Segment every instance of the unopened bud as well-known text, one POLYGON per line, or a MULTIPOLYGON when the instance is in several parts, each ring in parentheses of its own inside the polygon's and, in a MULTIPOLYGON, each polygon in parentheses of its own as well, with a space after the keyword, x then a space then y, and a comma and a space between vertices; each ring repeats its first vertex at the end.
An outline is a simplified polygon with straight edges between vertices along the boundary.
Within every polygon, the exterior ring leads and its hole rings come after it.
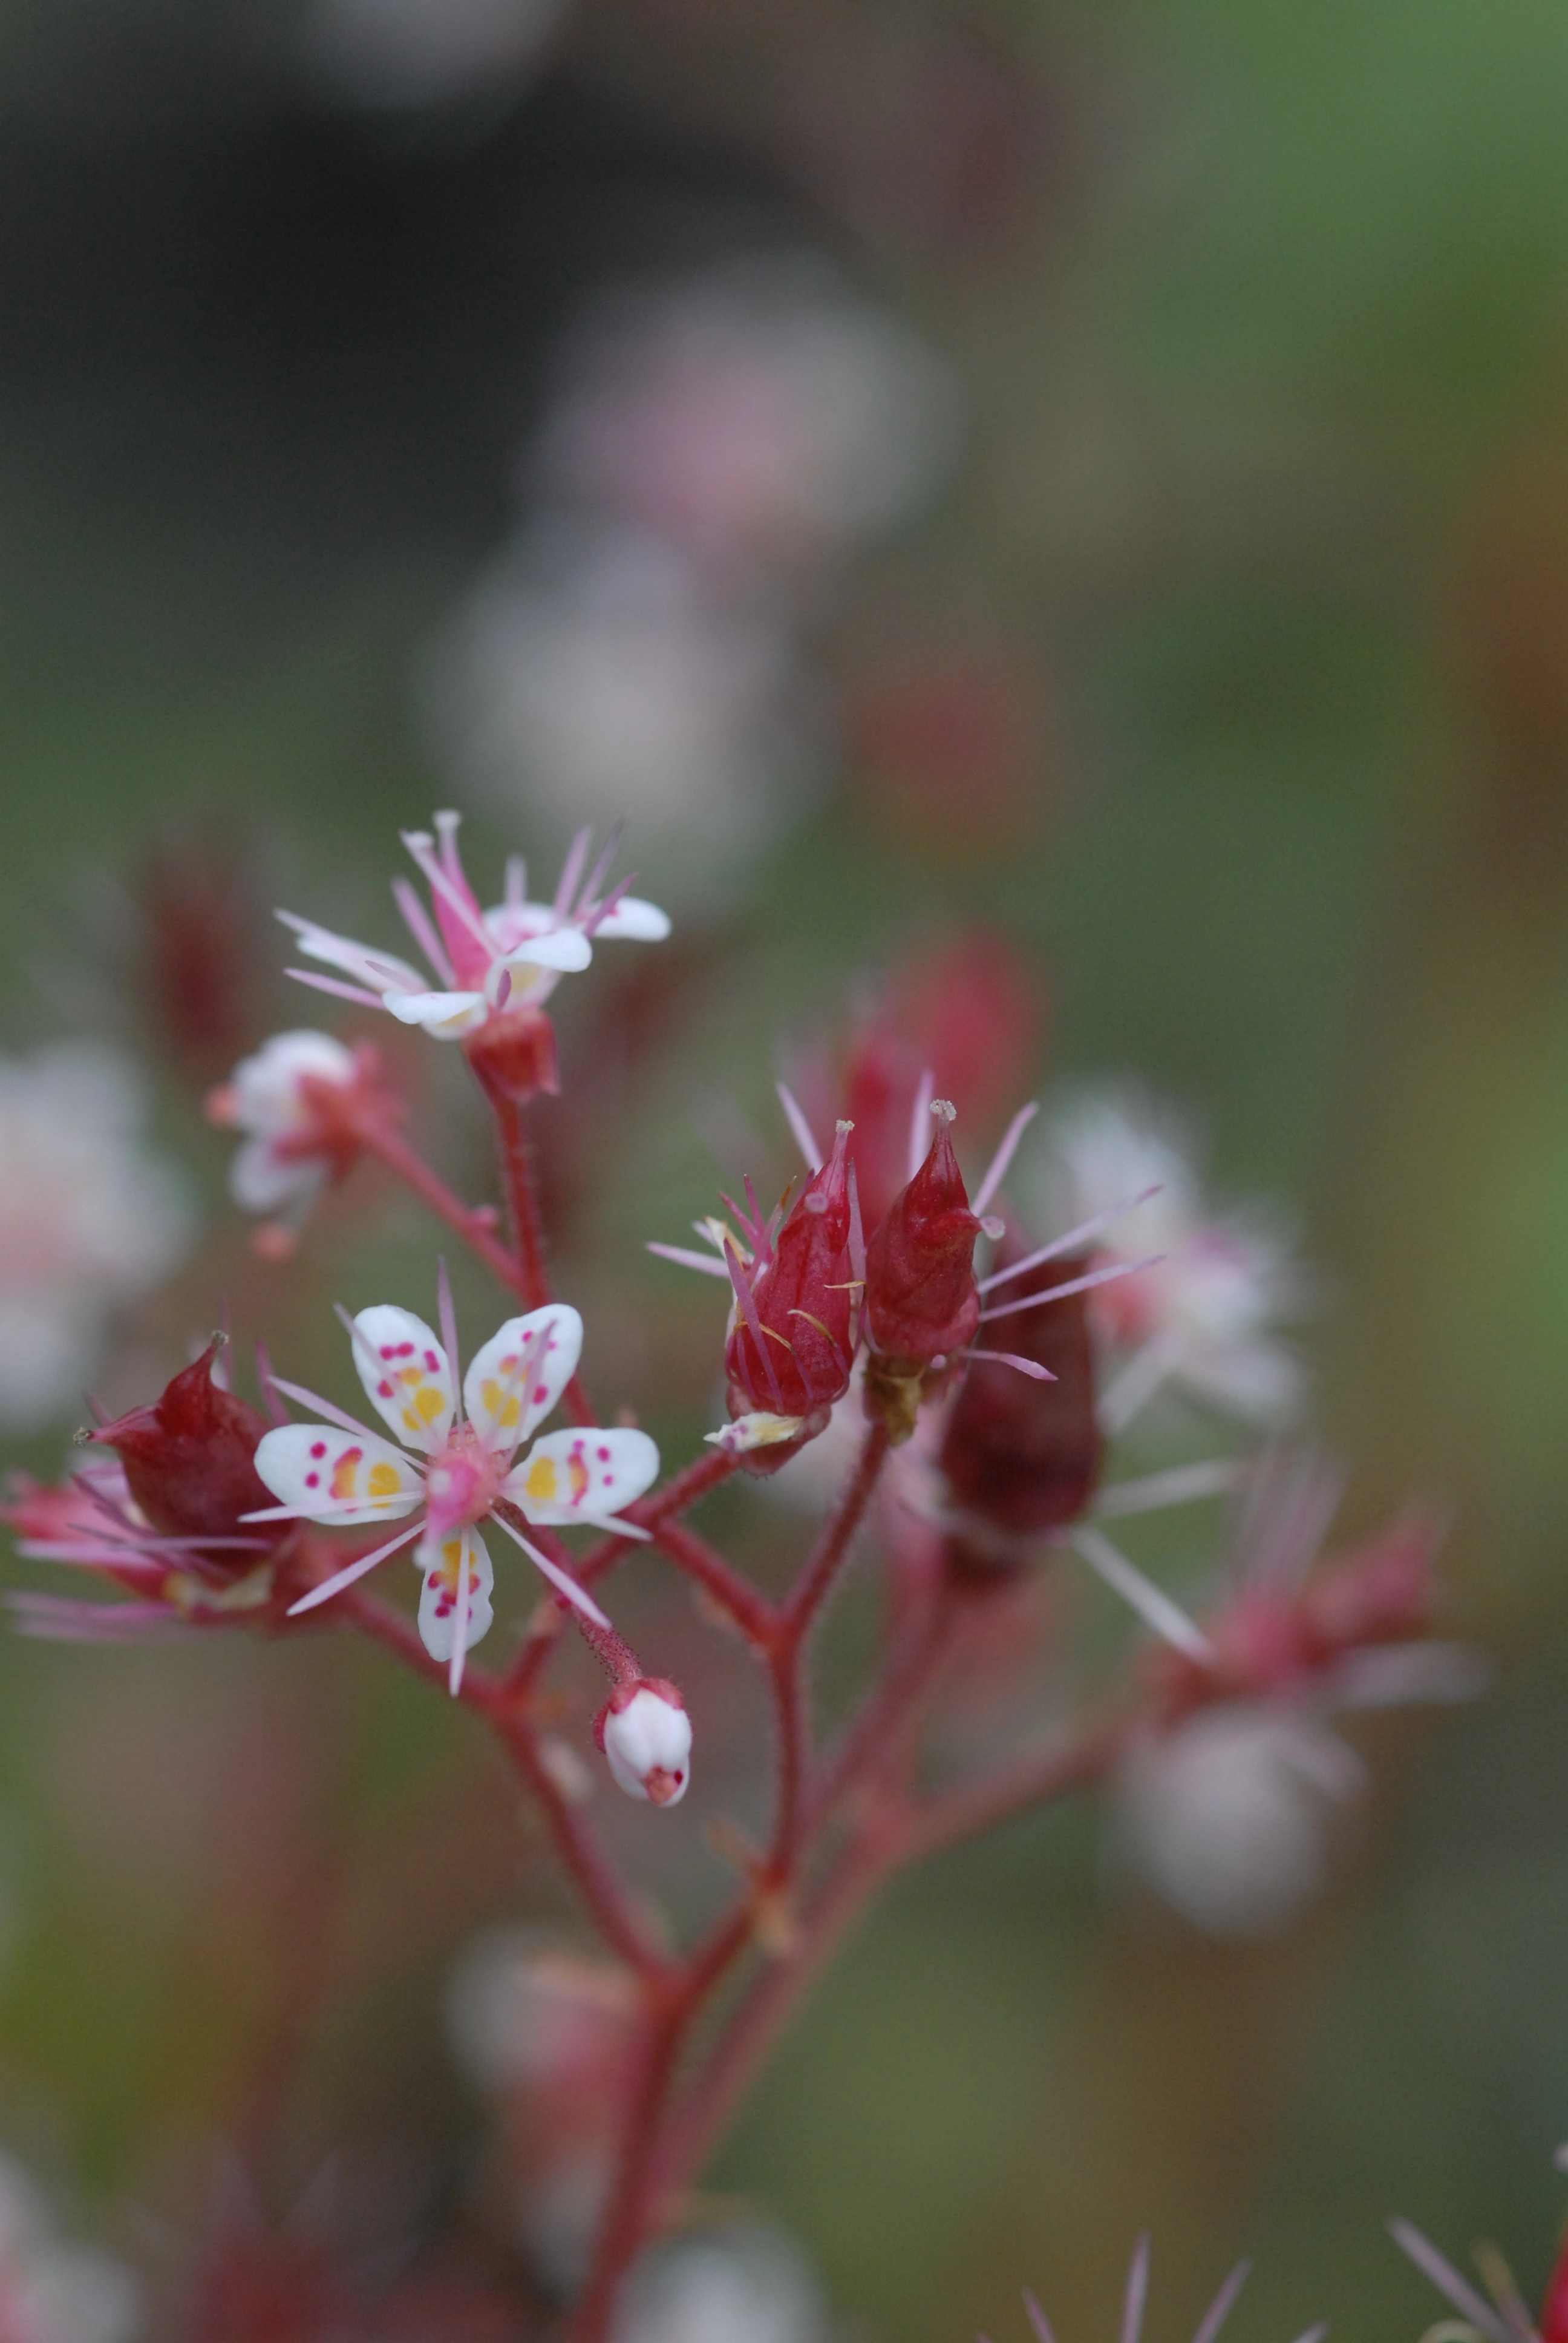
POLYGON ((869 1248, 866 1273, 866 1312, 869 1348, 879 1357, 922 1366, 962 1350, 974 1339, 981 1305, 973 1268, 973 1249, 981 1223, 972 1212, 949 1133, 954 1110, 944 1101, 935 1101, 930 1108, 937 1125, 926 1161, 890 1205, 869 1248))
POLYGON ((595 1739, 606 1757, 615 1782, 629 1795, 664 1807, 680 1802, 689 1784, 692 1727, 678 1688, 667 1680, 643 1677, 618 1685, 596 1721, 595 1739))
POLYGON ((485 1021, 465 1038, 463 1047, 475 1071, 484 1087, 519 1104, 540 1093, 557 1094, 559 1087, 555 1031, 548 1015, 538 1006, 510 997, 511 987, 508 981, 506 994, 485 1021))
MULTIPOLYGON (((254 1452, 268 1426, 257 1411, 215 1382, 211 1371, 226 1338, 216 1334, 200 1357, 170 1382, 158 1399, 95 1429, 89 1438, 112 1447, 120 1456, 131 1493, 149 1523, 165 1535, 227 1538, 239 1532, 243 1515, 272 1503, 272 1493, 256 1474, 254 1452)), ((243 1556, 247 1567, 255 1556, 243 1556)))
POLYGON ((808 1419, 829 1408, 848 1386, 852 1361, 853 1274, 849 1258, 852 1211, 847 1147, 850 1125, 839 1123, 832 1156, 818 1172, 779 1232, 770 1253, 733 1272, 744 1284, 726 1353, 729 1413, 737 1420, 757 1413, 808 1419))

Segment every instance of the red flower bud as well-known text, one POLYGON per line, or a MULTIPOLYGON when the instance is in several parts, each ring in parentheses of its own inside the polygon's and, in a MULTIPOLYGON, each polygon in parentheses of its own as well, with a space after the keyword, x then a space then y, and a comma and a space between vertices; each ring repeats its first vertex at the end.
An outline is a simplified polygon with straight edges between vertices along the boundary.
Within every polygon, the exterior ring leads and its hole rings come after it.
MULTIPOLYGON (((1007 1322, 1010 1350, 1047 1368, 1057 1380, 1040 1383, 1008 1366, 982 1361, 971 1364, 949 1419, 940 1461, 958 1504, 979 1522, 1009 1535, 1037 1535, 1075 1521, 1086 1508, 1101 1476, 1104 1443, 1096 1421, 1093 1363, 1082 1293, 1052 1302, 1051 1290, 1085 1273, 1083 1260, 1058 1258, 1023 1274, 1010 1290, 1016 1296, 1040 1294, 1040 1308, 1020 1312, 1007 1322)), ((1018 1245, 1003 1245, 999 1265, 1020 1257, 1018 1245)))
POLYGON ((747 1268, 731 1250, 729 1257, 737 1294, 737 1317, 726 1350, 729 1412, 735 1419, 756 1411, 799 1418, 831 1405, 848 1386, 853 1356, 850 1234, 853 1213, 847 1144, 850 1125, 840 1122, 831 1159, 810 1180, 770 1246, 747 1268))
POLYGON ((552 1022, 541 1008, 519 1001, 493 1011, 462 1044, 480 1084, 520 1105, 539 1092, 557 1094, 559 1089, 556 1041, 552 1022))
MULTIPOLYGON (((212 1381, 211 1366, 226 1338, 216 1334, 204 1354, 168 1383, 159 1399, 93 1431, 88 1439, 112 1446, 120 1456, 131 1494, 152 1526, 164 1535, 196 1537, 256 1536, 240 1516, 276 1502, 254 1465, 255 1450, 269 1426, 258 1412, 212 1381)), ((252 1567, 254 1555, 242 1556, 244 1567, 252 1567)))
POLYGON ((954 1111, 945 1101, 935 1101, 931 1111, 938 1125, 924 1163, 890 1205, 868 1249, 865 1302, 869 1349, 882 1358, 924 1364, 963 1349, 973 1340, 980 1314, 980 1299, 973 1268, 973 1249, 981 1224, 970 1209, 967 1192, 949 1136, 954 1111))

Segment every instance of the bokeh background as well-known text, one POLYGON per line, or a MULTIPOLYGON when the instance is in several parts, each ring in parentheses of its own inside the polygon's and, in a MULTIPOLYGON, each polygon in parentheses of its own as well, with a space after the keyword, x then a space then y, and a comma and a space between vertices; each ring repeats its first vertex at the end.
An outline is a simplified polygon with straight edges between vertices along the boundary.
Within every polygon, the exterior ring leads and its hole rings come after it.
MULTIPOLYGON (((1345 2338, 1419 2334, 1435 2309, 1381 2231, 1402 2209, 1458 2250, 1490 2232, 1538 2285, 1562 2210, 1550 2151, 1568 2131, 1568 18, 1541 0, 1075 5, 997 0, 57 0, 0 18, 0 709, 5 1046, 104 1032, 142 1060, 199 1230, 176 1278, 119 1317, 96 1383, 111 1405, 146 1396, 224 1309, 303 1381, 338 1388, 327 1296, 420 1299, 428 1234, 368 1173, 284 1267, 261 1264, 223 1193, 228 1145, 201 1121, 201 1091, 266 1030, 315 1016, 278 979, 273 901, 387 940, 397 828, 461 804, 473 868, 521 843, 549 865, 575 816, 631 815, 628 859, 678 920, 658 974, 609 974, 563 1043, 601 1071, 546 1165, 598 1362, 678 1439, 708 1420, 713 1314, 639 1252, 707 1202, 715 1128, 766 1119, 777 1055, 830 1025, 867 974, 984 924, 1040 971, 1052 1079, 1134 1073, 1197 1116, 1221 1192, 1288 1199, 1325 1287, 1309 1342, 1323 1427, 1353 1464, 1346 1524, 1368 1528, 1413 1488, 1448 1509, 1451 1622, 1495 1660, 1483 1701, 1362 1733, 1377 1776, 1325 1902, 1280 1942, 1227 1946, 1106 1889, 1093 1814, 1023 1825, 898 1890, 819 1995, 722 2157, 715 2185, 779 2213, 857 2336, 904 2343, 1018 2336, 1029 2282, 1070 2338, 1106 2334, 1131 2237, 1156 2232, 1159 2333, 1185 2334, 1229 2260, 1256 2255, 1236 2343, 1332 2320, 1345 2338), (776 482, 746 472, 751 407, 783 369, 797 447, 776 482), (169 1004, 216 935, 233 990, 201 1031, 169 1004), (675 419, 635 439, 629 407, 664 366, 675 419), (734 432, 740 487, 702 506, 703 459, 734 432)), ((226 2141, 283 2204, 335 2155, 369 2232, 469 2217, 483 2118, 443 2031, 444 1980, 477 1927, 567 1909, 467 1723, 334 1638, 137 1654, 0 1647, 0 2128, 81 2225, 143 2260, 199 2227, 214 2141, 226 2141)), ((410 1051, 419 1128, 461 1185, 487 1176, 455 1069, 410 1051)), ((53 1473, 76 1414, 70 1407, 10 1451, 53 1473)))

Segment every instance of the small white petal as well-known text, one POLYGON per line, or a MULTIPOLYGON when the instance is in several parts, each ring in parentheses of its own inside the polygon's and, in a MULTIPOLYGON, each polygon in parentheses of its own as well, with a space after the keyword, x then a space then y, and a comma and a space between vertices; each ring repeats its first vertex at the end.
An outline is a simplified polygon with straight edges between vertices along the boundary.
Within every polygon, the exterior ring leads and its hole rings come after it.
POLYGON ((629 1796, 668 1806, 679 1802, 689 1785, 692 1731, 687 1712, 645 1684, 623 1707, 607 1712, 603 1726, 604 1752, 614 1780, 629 1796))
POLYGON ((667 914, 650 901, 625 895, 595 929, 596 938, 657 941, 667 940, 671 931, 671 923, 667 914))
POLYGON ((272 1141, 257 1138, 246 1141, 236 1152, 229 1170, 229 1190, 236 1204, 244 1211, 261 1213, 274 1212, 287 1205, 308 1202, 324 1185, 327 1166, 317 1158, 282 1155, 272 1141))
POLYGON ((296 932, 299 949, 307 955, 337 968, 375 990, 384 993, 393 987, 417 992, 426 981, 416 970, 395 955, 367 947, 289 913, 279 911, 277 917, 296 932))
POLYGON ((472 1358, 464 1381, 465 1405, 477 1431, 487 1444, 510 1452, 552 1411, 576 1371, 581 1350, 584 1327, 579 1313, 568 1304, 556 1303, 506 1322, 472 1358))
POLYGON ((637 1429, 587 1427, 548 1434, 540 1439, 508 1477, 503 1489, 532 1522, 567 1524, 577 1519, 599 1520, 615 1514, 643 1493, 658 1475, 658 1450, 650 1437, 637 1429))
POLYGON ((476 991, 387 991, 383 1004, 404 1024, 421 1027, 437 1038, 456 1039, 476 1027, 487 1014, 484 993, 476 991))
POLYGON ((374 1435, 354 1433, 326 1424, 290 1424, 267 1431, 257 1446, 254 1462, 259 1477, 283 1504, 297 1507, 304 1515, 346 1524, 401 1518, 423 1500, 423 1484, 414 1466, 396 1447, 374 1435))
POLYGON ((460 1583, 458 1573, 467 1556, 469 1607, 467 1643, 470 1647, 486 1636, 493 1623, 493 1566, 482 1539, 472 1527, 464 1527, 437 1543, 427 1539, 415 1555, 425 1574, 418 1612, 419 1633, 428 1654, 443 1663, 451 1659, 454 1646, 460 1583))
POLYGON ((719 1431, 704 1436, 707 1442, 731 1454, 744 1453, 759 1448, 785 1443, 798 1437, 807 1421, 804 1417, 781 1415, 765 1411, 753 1411, 734 1420, 719 1431))
POLYGON ((525 982, 528 968, 547 969, 558 973, 580 972, 591 963, 592 947, 588 938, 575 926, 562 926, 523 938, 505 956, 507 965, 522 972, 525 982))
POLYGON ((413 1313, 393 1305, 377 1305, 357 1312, 353 1322, 357 1332, 352 1346, 355 1364, 366 1392, 383 1418, 407 1444, 431 1453, 444 1439, 452 1423, 456 1403, 455 1381, 445 1351, 429 1326, 413 1313))

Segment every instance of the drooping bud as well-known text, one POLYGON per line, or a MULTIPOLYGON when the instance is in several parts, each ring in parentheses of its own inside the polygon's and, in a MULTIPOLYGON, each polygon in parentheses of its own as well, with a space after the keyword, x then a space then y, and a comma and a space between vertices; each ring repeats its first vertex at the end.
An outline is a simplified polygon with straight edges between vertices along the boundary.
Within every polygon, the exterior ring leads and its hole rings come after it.
POLYGON ((866 1383, 868 1413, 882 1417, 896 1443, 912 1434, 920 1396, 974 1339, 981 1307, 972 1253, 982 1224, 972 1212, 949 1133, 955 1111, 947 1101, 932 1101, 936 1131, 924 1163, 891 1203, 867 1251, 865 1308, 869 1354, 866 1383))
POLYGON ((731 1247, 728 1258, 738 1305, 726 1352, 729 1413, 735 1420, 755 1413, 806 1419, 828 1410, 848 1386, 853 1359, 854 1275, 849 1251, 853 1210, 847 1143, 851 1125, 840 1122, 832 1154, 806 1187, 773 1242, 748 1267, 731 1247))
POLYGON ((520 1105, 538 1093, 558 1094, 559 1087, 556 1037, 548 1014, 528 1001, 509 997, 464 1040, 465 1053, 483 1086, 520 1105))
POLYGON ((207 1094, 206 1111, 209 1121, 246 1135, 230 1170, 230 1190, 242 1210, 286 1215, 282 1232, 299 1222, 323 1187, 345 1180, 360 1153, 362 1117, 378 1104, 376 1054, 367 1045, 352 1051, 330 1035, 309 1029, 275 1035, 235 1069, 229 1080, 207 1094))
POLYGON ((663 1806, 679 1803, 689 1785, 692 1729, 678 1687, 664 1678, 638 1677, 618 1684, 595 1723, 595 1741, 607 1758, 614 1781, 630 1796, 663 1806))
POLYGON ((150 1524, 164 1535, 216 1539, 246 1535, 241 1518, 275 1502, 255 1468, 255 1451, 268 1426, 259 1412, 213 1381, 212 1366, 226 1338, 216 1334, 200 1357, 173 1379, 157 1400, 94 1430, 87 1438, 112 1447, 121 1459, 131 1494, 150 1524))
MULTIPOLYGON (((1020 1311, 1007 1322, 1010 1351, 1049 1370, 1055 1381, 1039 1382, 1004 1364, 978 1361, 970 1366, 948 1423, 940 1460, 958 1507, 980 1527, 1008 1538, 1035 1536, 1063 1526, 1081 1516, 1098 1484, 1105 1446, 1096 1421, 1093 1361, 1082 1294, 1052 1301, 1052 1291, 1084 1274, 1083 1259, 1056 1258, 1023 1273, 1010 1289, 1017 1296, 1040 1295, 1040 1308, 1020 1311)), ((1003 1244, 998 1265, 1020 1257, 1018 1244, 1003 1244)))

